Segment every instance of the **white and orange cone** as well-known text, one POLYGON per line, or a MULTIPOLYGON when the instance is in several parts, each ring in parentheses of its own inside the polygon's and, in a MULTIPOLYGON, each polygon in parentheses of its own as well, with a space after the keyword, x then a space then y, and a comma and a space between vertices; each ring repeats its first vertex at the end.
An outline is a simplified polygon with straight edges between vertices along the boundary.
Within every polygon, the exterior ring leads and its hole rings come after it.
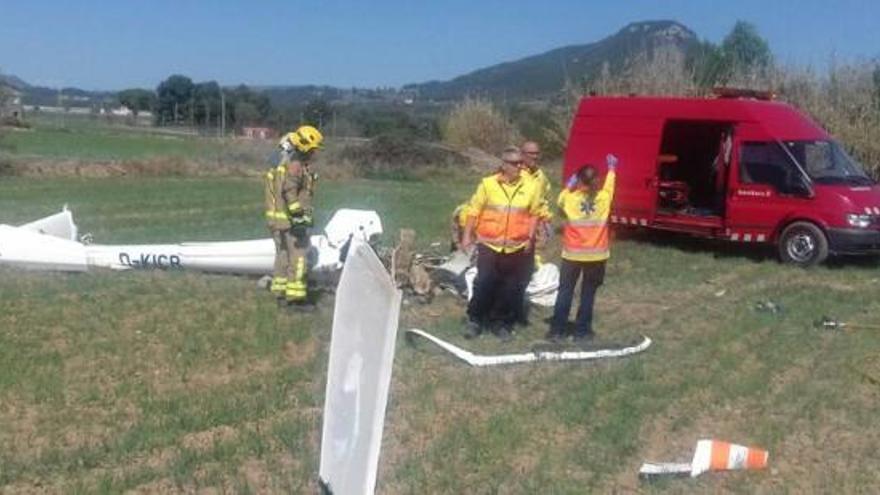
POLYGON ((719 471, 745 469, 762 469, 767 467, 769 455, 766 450, 753 447, 748 447, 723 441, 704 439, 698 441, 691 463, 644 463, 640 470, 640 478, 648 480, 658 477, 673 476, 688 476, 695 477, 709 471, 719 471))
POLYGON ((698 441, 691 465, 691 476, 694 477, 708 471, 717 471, 747 469, 763 469, 767 467, 769 454, 766 450, 758 448, 739 445, 717 440, 705 439, 698 441))

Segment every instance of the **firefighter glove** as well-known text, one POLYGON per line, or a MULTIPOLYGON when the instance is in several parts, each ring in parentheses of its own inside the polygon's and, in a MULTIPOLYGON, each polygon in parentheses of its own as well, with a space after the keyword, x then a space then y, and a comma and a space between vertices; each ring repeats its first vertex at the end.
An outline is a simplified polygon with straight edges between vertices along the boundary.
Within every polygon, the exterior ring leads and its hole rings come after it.
POLYGON ((311 216, 306 214, 301 214, 291 217, 291 223, 294 227, 298 226, 307 227, 313 227, 313 221, 311 216))

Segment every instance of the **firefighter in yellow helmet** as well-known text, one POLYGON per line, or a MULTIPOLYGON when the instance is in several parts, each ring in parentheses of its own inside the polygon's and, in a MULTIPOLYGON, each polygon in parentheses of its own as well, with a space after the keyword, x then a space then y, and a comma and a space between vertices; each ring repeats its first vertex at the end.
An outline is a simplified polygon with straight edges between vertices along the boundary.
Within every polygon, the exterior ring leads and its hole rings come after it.
POLYGON ((281 157, 280 163, 266 174, 266 211, 267 223, 275 241, 276 255, 271 290, 277 297, 280 305, 307 309, 311 307, 308 298, 307 276, 308 272, 306 255, 309 244, 308 230, 313 224, 313 212, 311 204, 316 176, 310 169, 310 160, 323 143, 323 136, 315 127, 305 125, 285 135, 279 142, 281 157))

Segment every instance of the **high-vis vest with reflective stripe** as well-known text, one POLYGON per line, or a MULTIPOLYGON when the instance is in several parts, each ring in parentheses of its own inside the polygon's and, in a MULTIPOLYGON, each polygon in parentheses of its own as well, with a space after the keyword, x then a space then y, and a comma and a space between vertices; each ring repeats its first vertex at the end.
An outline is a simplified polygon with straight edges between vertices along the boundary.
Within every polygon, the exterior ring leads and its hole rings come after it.
POLYGON ((283 230, 289 226, 288 217, 286 212, 278 208, 277 193, 276 185, 278 177, 286 174, 286 166, 282 164, 267 171, 264 177, 265 217, 269 228, 275 230, 283 230))
POLYGON ((587 190, 579 187, 573 190, 565 188, 560 194, 557 202, 563 217, 563 242, 562 257, 572 261, 601 261, 610 258, 608 219, 615 188, 615 181, 616 175, 614 171, 608 171, 603 188, 591 196, 587 190))
POLYGON ((532 220, 537 216, 540 205, 540 196, 536 182, 522 177, 512 184, 503 183, 500 174, 487 177, 482 180, 470 202, 469 215, 475 218, 477 241, 498 252, 509 253, 521 250, 528 245, 532 220))

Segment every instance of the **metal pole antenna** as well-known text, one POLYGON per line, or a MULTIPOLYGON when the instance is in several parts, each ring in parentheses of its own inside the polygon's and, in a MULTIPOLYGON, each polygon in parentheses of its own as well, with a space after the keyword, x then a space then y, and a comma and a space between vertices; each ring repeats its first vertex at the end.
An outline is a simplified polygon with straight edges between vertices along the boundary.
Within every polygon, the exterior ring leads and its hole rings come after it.
POLYGON ((226 114, 225 95, 221 85, 220 89, 221 105, 221 137, 225 137, 226 131, 226 114))

